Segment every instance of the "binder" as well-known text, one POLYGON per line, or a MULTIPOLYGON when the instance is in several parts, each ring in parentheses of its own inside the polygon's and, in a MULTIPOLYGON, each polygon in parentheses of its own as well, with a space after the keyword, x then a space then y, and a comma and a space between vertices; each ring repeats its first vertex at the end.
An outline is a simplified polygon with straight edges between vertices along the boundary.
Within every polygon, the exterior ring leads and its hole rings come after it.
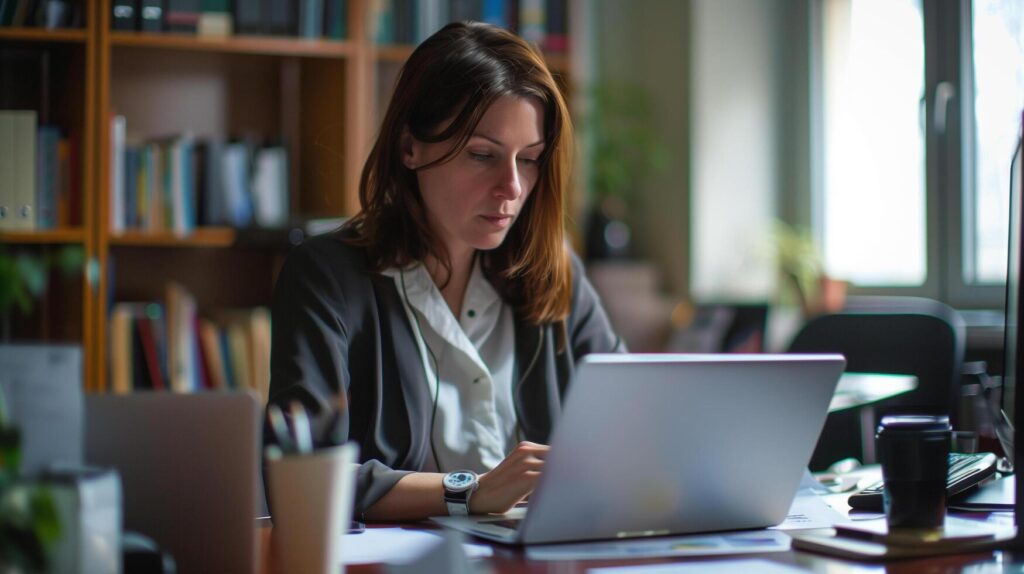
POLYGON ((111 28, 114 30, 135 30, 138 26, 138 0, 114 0, 112 6, 112 13, 111 28))
POLYGON ((140 11, 140 27, 141 31, 158 32, 163 28, 164 0, 141 0, 140 11))
POLYGON ((37 147, 37 116, 35 111, 9 111, 0 111, 0 214, 0 230, 9 231, 32 231, 36 229, 36 175, 38 167, 36 159, 37 147))

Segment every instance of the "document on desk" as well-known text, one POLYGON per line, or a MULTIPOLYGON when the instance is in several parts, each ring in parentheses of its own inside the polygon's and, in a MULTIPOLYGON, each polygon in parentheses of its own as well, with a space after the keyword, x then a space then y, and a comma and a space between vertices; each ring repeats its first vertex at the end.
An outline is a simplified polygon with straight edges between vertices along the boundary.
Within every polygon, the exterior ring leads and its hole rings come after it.
POLYGON ((846 524, 851 522, 850 518, 834 509, 819 495, 811 489, 801 489, 797 494, 784 521, 771 529, 788 531, 793 530, 823 528, 829 528, 839 524, 846 524))
MULTIPOLYGON (((342 550, 344 565, 377 563, 402 564, 417 560, 436 545, 442 543, 442 537, 429 531, 418 529, 395 528, 368 528, 362 533, 345 535, 342 550)), ((491 556, 494 552, 490 546, 480 544, 464 543, 463 547, 468 558, 482 558, 491 556)))
POLYGON ((789 565, 774 563, 767 560, 757 559, 746 559, 744 560, 728 560, 709 563, 687 564, 663 564, 599 568, 587 570, 588 574, 731 574, 737 572, 742 572, 746 574, 792 574, 803 573, 807 571, 789 565))
POLYGON ((629 558, 647 558, 701 556, 758 553, 787 551, 790 547, 790 537, 778 531, 760 530, 703 535, 693 535, 567 544, 541 545, 526 548, 526 553, 529 560, 595 560, 629 558))

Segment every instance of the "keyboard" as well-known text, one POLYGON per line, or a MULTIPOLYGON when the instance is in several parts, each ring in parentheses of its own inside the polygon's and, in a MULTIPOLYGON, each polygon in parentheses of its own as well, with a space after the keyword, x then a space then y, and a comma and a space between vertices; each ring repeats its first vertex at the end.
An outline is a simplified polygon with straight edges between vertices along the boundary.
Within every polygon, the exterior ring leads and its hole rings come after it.
MULTIPOLYGON (((975 486, 980 482, 994 473, 996 469, 997 457, 992 453, 977 453, 973 454, 955 453, 949 453, 949 467, 947 477, 947 498, 951 498, 975 486)), ((850 506, 855 509, 882 512, 884 508, 883 498, 884 482, 879 481, 861 491, 850 496, 849 501, 850 506)))

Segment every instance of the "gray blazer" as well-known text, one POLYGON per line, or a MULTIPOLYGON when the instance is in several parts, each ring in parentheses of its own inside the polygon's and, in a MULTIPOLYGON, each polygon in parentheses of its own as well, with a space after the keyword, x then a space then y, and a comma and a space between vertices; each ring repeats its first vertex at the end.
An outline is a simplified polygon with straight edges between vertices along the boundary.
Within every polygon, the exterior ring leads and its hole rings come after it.
MULTIPOLYGON (((270 401, 283 406, 298 398, 312 414, 316 446, 329 446, 352 440, 359 443, 362 463, 357 474, 356 511, 358 516, 386 494, 403 475, 421 470, 430 453, 432 398, 414 335, 393 279, 369 271, 366 251, 343 242, 343 231, 308 239, 291 251, 276 283, 272 306, 272 339, 270 401), (338 395, 347 393, 348 410, 336 408, 338 395)), ((581 262, 572 256, 573 283, 571 309, 567 322, 568 348, 557 351, 557 324, 532 325, 515 316, 514 402, 521 438, 540 443, 547 443, 578 359, 587 353, 624 351, 591 284, 586 279, 581 262)), ((273 435, 264 431, 266 442, 273 435)))

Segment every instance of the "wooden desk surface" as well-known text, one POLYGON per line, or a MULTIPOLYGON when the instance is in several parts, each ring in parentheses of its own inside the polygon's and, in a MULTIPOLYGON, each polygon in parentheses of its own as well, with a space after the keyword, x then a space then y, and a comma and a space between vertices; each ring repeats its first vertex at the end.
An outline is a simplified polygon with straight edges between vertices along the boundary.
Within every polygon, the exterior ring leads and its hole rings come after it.
MULTIPOLYGON (((486 560, 495 574, 583 574, 591 568, 672 563, 707 563, 734 560, 762 559, 781 564, 791 565, 808 572, 834 574, 858 573, 915 574, 961 574, 965 567, 978 564, 990 564, 995 568, 1004 557, 1002 552, 975 553, 881 563, 860 563, 836 559, 800 551, 791 551, 780 553, 752 554, 701 558, 583 561, 528 561, 522 548, 493 544, 494 556, 486 560)), ((262 545, 261 574, 274 574, 270 549, 271 527, 260 528, 262 545)), ((350 574, 385 574, 386 568, 380 564, 347 566, 346 572, 350 574)))

